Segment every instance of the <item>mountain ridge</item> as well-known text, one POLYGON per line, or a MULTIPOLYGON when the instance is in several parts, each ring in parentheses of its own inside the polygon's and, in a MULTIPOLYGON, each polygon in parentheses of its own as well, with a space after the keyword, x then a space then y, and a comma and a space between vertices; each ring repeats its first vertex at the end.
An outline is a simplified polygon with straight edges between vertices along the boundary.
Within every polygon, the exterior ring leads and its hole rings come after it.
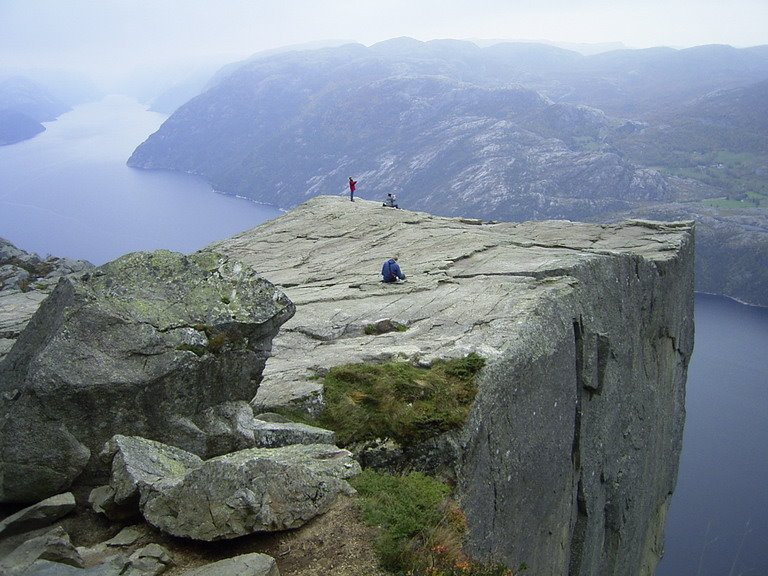
POLYGON ((731 260, 740 260, 745 245, 749 264, 731 279, 717 272, 725 263, 703 259, 697 268, 709 289, 754 303, 768 306, 768 271, 755 283, 753 269, 763 270, 763 233, 768 226, 768 184, 768 137, 755 126, 753 109, 768 78, 768 50, 713 45, 687 49, 620 50, 589 56, 549 46, 510 44, 480 48, 466 41, 420 41, 399 37, 367 48, 358 44, 251 59, 182 107, 127 160, 131 167, 184 171, 204 177, 218 191, 290 208, 317 194, 343 194, 348 176, 359 180, 359 195, 371 199, 395 192, 402 205, 442 215, 511 220, 558 219, 610 221, 634 216, 660 218, 670 215, 703 221, 702 255, 721 253, 717 244, 732 246, 731 260), (730 112, 728 132, 699 120, 726 107, 730 112))

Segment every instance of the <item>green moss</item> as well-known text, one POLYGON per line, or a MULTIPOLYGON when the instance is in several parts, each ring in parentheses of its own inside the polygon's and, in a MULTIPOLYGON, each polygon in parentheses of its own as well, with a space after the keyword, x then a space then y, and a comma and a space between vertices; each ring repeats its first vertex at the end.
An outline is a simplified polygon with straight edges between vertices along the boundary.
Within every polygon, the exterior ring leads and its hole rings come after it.
POLYGON ((467 528, 466 517, 450 496, 451 490, 447 485, 421 473, 412 473, 406 476, 396 476, 365 470, 351 482, 357 491, 364 522, 380 528, 380 533, 376 543, 376 549, 382 566, 395 574, 443 576, 511 576, 525 570, 523 565, 515 572, 499 564, 481 564, 470 561, 463 551, 467 528))
POLYGON ((401 444, 407 445, 461 426, 465 422, 477 390, 475 378, 485 363, 484 359, 473 353, 464 358, 434 362, 431 368, 423 368, 404 362, 348 364, 332 368, 324 379, 324 393, 325 407, 316 424, 334 430, 339 444, 346 445, 353 442, 381 438, 392 438, 401 444))
POLYGON ((364 329, 364 333, 367 335, 375 335, 379 333, 377 328, 375 324, 367 324, 364 329))

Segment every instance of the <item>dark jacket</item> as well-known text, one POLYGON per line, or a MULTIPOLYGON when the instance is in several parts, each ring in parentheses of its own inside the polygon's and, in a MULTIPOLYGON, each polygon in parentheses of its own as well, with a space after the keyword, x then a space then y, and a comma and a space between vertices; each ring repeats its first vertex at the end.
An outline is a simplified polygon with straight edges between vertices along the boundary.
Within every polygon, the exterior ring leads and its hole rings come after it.
POLYGON ((388 259, 384 264, 382 270, 382 276, 384 282, 395 282, 398 278, 405 281, 405 274, 401 270, 397 262, 393 259, 388 259))

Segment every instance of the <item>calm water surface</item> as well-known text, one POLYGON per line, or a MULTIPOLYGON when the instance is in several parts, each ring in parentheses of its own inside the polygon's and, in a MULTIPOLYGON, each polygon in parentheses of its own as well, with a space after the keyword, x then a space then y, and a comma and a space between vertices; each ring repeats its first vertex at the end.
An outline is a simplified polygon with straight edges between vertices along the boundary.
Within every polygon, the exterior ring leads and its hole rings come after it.
POLYGON ((111 96, 101 101, 82 106, 46 125, 47 131, 30 140, 0 148, 0 235, 26 251, 85 259, 98 265, 131 251, 164 248, 184 252, 191 252, 279 215, 276 208, 214 193, 207 183, 194 177, 166 172, 150 172, 129 168, 124 164, 136 146, 159 127, 166 117, 146 110, 134 100, 119 96, 111 96))
POLYGON ((687 415, 678 483, 671 504, 666 531, 666 553, 657 571, 657 576, 705 576, 768 575, 768 309, 746 306, 725 298, 697 294, 695 309, 696 333, 695 348, 689 369, 686 404, 687 415))

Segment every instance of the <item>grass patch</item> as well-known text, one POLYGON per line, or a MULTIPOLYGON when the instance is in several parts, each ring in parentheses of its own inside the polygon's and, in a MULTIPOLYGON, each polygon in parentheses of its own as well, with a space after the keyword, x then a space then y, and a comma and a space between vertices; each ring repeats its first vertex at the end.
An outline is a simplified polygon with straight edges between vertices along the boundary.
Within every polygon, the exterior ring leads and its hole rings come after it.
MULTIPOLYGON (((466 535, 467 525, 465 515, 450 497, 450 487, 421 473, 412 473, 406 476, 396 476, 365 470, 361 475, 351 481, 359 495, 363 517, 366 522, 382 529, 376 545, 380 562, 385 569, 399 575, 418 576, 422 575, 439 576, 514 576, 514 572, 499 564, 488 565, 471 562, 462 551, 466 535)), ((526 568, 521 566, 518 573, 526 568)))
POLYGON ((332 368, 324 379, 324 392, 325 408, 315 424, 335 431, 340 445, 347 445, 353 442, 385 438, 392 438, 404 446, 459 427, 465 422, 477 391, 475 377, 485 364, 485 360, 473 353, 463 358, 433 362, 432 368, 423 368, 404 362, 348 364, 332 368))

